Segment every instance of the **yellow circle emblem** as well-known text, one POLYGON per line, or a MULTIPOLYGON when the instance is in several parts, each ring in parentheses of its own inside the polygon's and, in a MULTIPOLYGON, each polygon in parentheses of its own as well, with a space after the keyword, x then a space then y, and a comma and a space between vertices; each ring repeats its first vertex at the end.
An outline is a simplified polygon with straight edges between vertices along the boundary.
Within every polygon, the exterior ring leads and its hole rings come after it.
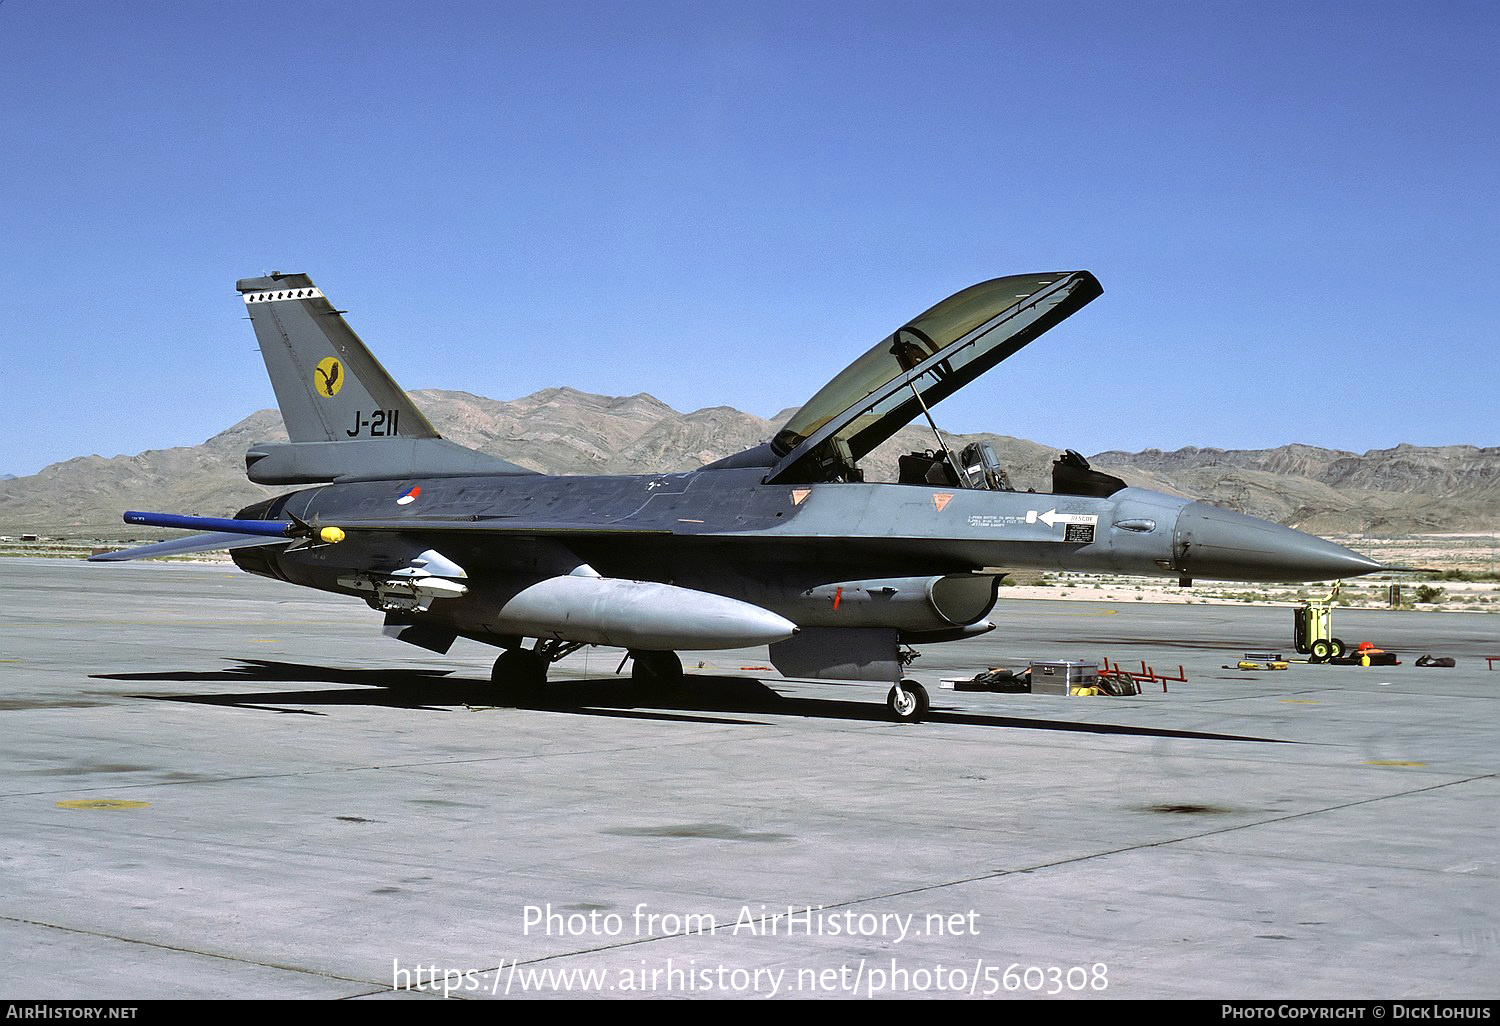
POLYGON ((345 373, 340 361, 334 357, 325 357, 317 366, 315 370, 314 381, 318 394, 323 397, 334 397, 344 385, 345 373))

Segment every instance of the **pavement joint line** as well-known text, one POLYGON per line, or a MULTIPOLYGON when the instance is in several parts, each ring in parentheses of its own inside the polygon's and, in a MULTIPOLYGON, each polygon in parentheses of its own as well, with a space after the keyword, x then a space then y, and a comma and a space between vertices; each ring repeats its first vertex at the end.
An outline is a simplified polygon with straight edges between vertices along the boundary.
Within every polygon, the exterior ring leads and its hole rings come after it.
MULTIPOLYGON (((396 988, 382 987, 376 990, 346 995, 331 999, 341 1001, 352 1000, 378 996, 395 992, 396 988)), ((403 992, 412 996, 420 996, 440 1000, 469 1000, 461 995, 440 994, 433 991, 420 990, 416 991, 407 990, 403 992)))
POLYGON ((1500 773, 1487 773, 1417 788, 1269 818, 1253 822, 1227 826, 1192 834, 1095 853, 1019 869, 987 874, 868 897, 826 907, 834 908, 887 898, 896 897, 1012 875, 1066 866, 1119 854, 1167 846, 1269 825, 1275 825, 1299 819, 1414 795, 1482 780, 1500 778, 1500 773))
POLYGON ((240 964, 296 973, 357 984, 379 987, 378 983, 362 978, 343 976, 335 973, 264 961, 216 952, 207 951, 104 932, 10 916, 0 916, 0 921, 55 930, 71 934, 100 938, 157 949, 221 960, 240 964))
MULTIPOLYGON (((927 912, 953 905, 1004 921, 1027 896, 1074 890, 1082 880, 1125 880, 1119 911, 1140 917, 1102 922, 1088 908, 1067 902, 1032 925, 1040 942, 1075 949, 1081 937, 1111 947, 1144 936, 1153 944, 1150 922, 1181 909, 1208 914, 1199 898, 1223 899, 1210 918, 1220 925, 1181 950, 1195 965, 1192 977, 1131 979, 1142 995, 1209 995, 1218 984, 1242 987, 1243 967, 1222 954, 1256 956, 1287 989, 1388 987, 1390 979, 1415 974, 1482 997, 1483 981, 1473 982, 1473 959, 1495 946, 1473 913, 1495 890, 1497 867, 1452 855, 1486 849, 1486 811, 1500 797, 1500 759, 1494 759, 1486 727, 1499 707, 1455 700, 1500 697, 1499 677, 1473 672, 1500 618, 1379 613, 1380 641, 1409 652, 1437 623, 1460 668, 1363 672, 1296 667, 1288 674, 1200 675, 1190 666, 1191 684, 1130 702, 932 695, 938 706, 1036 728, 1021 718, 1187 728, 1282 740, 1278 745, 1169 740, 995 728, 952 720, 911 727, 884 723, 884 685, 817 686, 835 715, 763 715, 772 730, 639 724, 544 712, 496 712, 478 723, 410 712, 391 698, 267 693, 282 684, 114 683, 95 696, 76 693, 116 669, 127 678, 254 654, 247 639, 278 636, 307 652, 285 661, 320 664, 334 642, 352 663, 385 668, 441 667, 480 689, 458 688, 437 703, 480 702, 489 662, 459 650, 452 662, 414 653, 383 658, 347 610, 281 602, 329 620, 328 630, 290 627, 267 632, 251 614, 296 611, 235 602, 206 608, 217 578, 167 569, 170 610, 202 610, 246 621, 241 628, 0 631, 0 677, 25 715, 0 715, 0 745, 14 770, 0 785, 45 783, 49 796, 0 801, 11 839, 64 854, 75 872, 59 876, 49 861, 22 860, 16 878, 27 886, 0 904, 0 914, 359 977, 365 984, 194 960, 201 988, 258 978, 262 991, 323 992, 330 999, 408 996, 389 993, 390 965, 381 954, 402 951, 406 929, 361 892, 383 882, 410 893, 395 900, 435 908, 452 930, 433 931, 451 964, 514 955, 528 961, 572 949, 620 943, 633 937, 588 934, 537 942, 507 909, 544 896, 556 899, 582 879, 597 907, 628 908, 637 894, 659 911, 720 913, 719 933, 736 921, 742 895, 767 902, 749 916, 770 916, 805 904, 847 902, 827 916, 927 912), (349 914, 340 918, 292 917, 293 946, 276 910, 296 908, 278 896, 272 909, 226 934, 192 909, 210 909, 232 889, 237 867, 281 864, 292 900, 346 876, 349 843, 371 863, 334 898, 349 914), (990 838, 971 829, 954 838, 955 856, 924 858, 920 867, 889 862, 936 823, 951 820, 985 790, 1059 778, 1060 772, 1104 783, 1013 832, 1003 806, 953 826, 1001 826, 990 838), (705 839, 666 842, 684 852, 710 851, 718 871, 705 879, 655 859, 651 830, 591 838, 592 830, 703 819, 754 829, 777 823, 803 840, 771 845, 705 839), (1294 891, 1310 882, 1322 894, 1329 923, 1275 946, 1249 945, 1236 939, 1247 930, 1260 937, 1259 885, 1212 894, 1229 873, 1294 891), (135 910, 129 888, 87 889, 90 908, 65 887, 99 866, 156 875, 194 872, 205 886, 167 895, 146 913, 135 910), (319 724, 223 714, 181 703, 134 701, 120 692, 133 689, 325 711, 319 724), (613 808, 555 803, 574 770, 614 763, 607 788, 613 808), (161 813, 71 816, 51 808, 54 800, 132 798, 157 802, 161 813), (497 809, 483 781, 497 773, 545 784, 511 809, 497 809), (673 778, 680 768, 722 798, 724 817, 707 814, 710 797, 683 810, 673 778), (495 914, 475 920, 472 866, 476 851, 491 865, 514 867, 483 882, 495 914), (1329 937, 1362 936, 1377 922, 1384 941, 1354 959, 1327 958, 1329 937), (697 738, 702 746, 556 760, 576 745, 599 750, 697 738), (243 804, 207 846, 179 827, 243 804), (1121 849, 1115 858, 946 887, 955 878, 999 875, 1121 849), (1377 769, 1358 764, 1374 756, 1428 759, 1429 768, 1377 769), (454 782, 476 793, 448 802, 406 803, 454 782), (813 869, 790 894, 786 874, 765 869, 793 858, 813 869), (327 958, 325 941, 358 926, 366 941, 327 958), (390 825, 348 828, 321 818, 352 810, 390 825), (371 774, 369 758, 426 765, 371 774), (423 882, 405 882, 416 854, 433 870, 423 882), (1283 710, 1276 699, 1317 698, 1322 707, 1283 710), (208 787, 140 792, 142 785, 204 782, 208 787), (909 897, 865 898, 883 891, 935 887, 909 897), (263 819, 287 820, 285 832, 252 829, 263 819), (1264 835, 1225 831, 1237 825, 1273 826, 1264 835), (1166 803, 1206 801, 1207 814, 1166 803), (117 852, 152 852, 128 866, 117 852), (804 762, 791 780, 778 763, 804 762), (551 833, 582 842, 559 850, 551 833), (399 807, 412 813, 402 820, 382 813, 399 807), (615 808, 630 808, 629 819, 614 819, 615 808)), ((1206 666, 1225 637, 1285 641, 1285 616, 1230 606, 1199 623, 1196 610, 1121 605, 1132 638, 1177 638, 1160 657, 1182 650, 1206 666)), ((917 675, 970 676, 977 667, 1078 646, 1083 659, 1097 649, 1095 620, 1040 613, 1019 602, 1003 638, 980 639, 917 675)), ((111 951, 140 966, 175 966, 176 953, 112 940, 32 934, 42 959, 28 977, 88 986, 79 967, 109 965, 111 951)), ((79 602, 160 596, 145 570, 98 576, 101 590, 51 587, 37 598, 76 623, 79 602)), ((527 966, 528 974, 572 967, 629 968, 634 958, 650 962, 718 946, 695 936, 642 953, 627 948, 527 966)), ((758 965, 801 961, 800 953, 863 952, 860 939, 813 937, 755 942, 749 955, 758 965)), ((725 681, 728 703, 690 700, 680 708, 782 709, 757 685, 725 681)), ((981 944, 1003 957, 1005 938, 945 939, 926 951, 946 962, 981 944)), ((557 676, 594 679, 614 670, 583 652, 557 676)), ((784 694, 813 697, 813 686, 748 674, 784 694)), ((276 581, 221 588, 226 596, 275 595, 276 581)), ((433 704, 416 677, 392 688, 433 704)), ((592 691, 605 706, 622 704, 602 680, 592 691)), ((143 987, 171 979, 171 971, 134 974, 143 987)), ((64 623, 38 605, 37 622, 64 623)), ((130 620, 164 615, 140 608, 130 620)))
MULTIPOLYGON (((1254 852, 1254 858, 1262 862, 1274 862, 1292 865, 1306 865, 1309 860, 1296 854, 1271 851, 1254 852)), ((1350 859, 1329 859, 1326 865, 1347 869, 1386 869, 1391 868, 1388 863, 1350 859)), ((1436 868, 1414 865, 1405 865, 1398 868, 1404 872, 1412 874, 1422 874, 1451 879, 1456 873, 1450 868, 1436 868)), ((1204 845, 1199 851, 1205 853, 1222 854, 1226 849, 1211 845, 1204 845)), ((1497 878, 1492 874, 1478 874, 1460 873, 1456 875, 1480 879, 1492 880, 1497 878)))
MULTIPOLYGON (((1054 862, 984 874, 894 891, 860 897, 819 906, 820 910, 847 908, 872 902, 940 890, 952 887, 1067 866, 1120 854, 1167 846, 1258 827, 1277 824, 1311 816, 1414 795, 1476 781, 1500 777, 1500 773, 1489 773, 1315 809, 1168 839, 1086 854, 1054 862)), ((631 938, 625 941, 567 952, 561 952, 523 961, 517 960, 516 964, 530 965, 561 958, 618 950, 639 944, 676 939, 680 934, 631 938)), ((475 971, 481 972, 499 972, 503 965, 475 971)))
MULTIPOLYGON (((1167 846, 1308 817, 1414 795, 1472 782, 1500 777, 1500 773, 1489 773, 1339 804, 1127 847, 1086 854, 1063 860, 930 884, 918 887, 853 898, 820 907, 824 909, 846 908, 868 903, 1066 866, 1131 852, 1167 846)), ((8 921, 197 955, 379 987, 373 994, 387 992, 383 986, 372 981, 309 969, 264 962, 189 948, 13 917, 0 917, 0 921, 8 921)), ((645 943, 673 939, 678 935, 636 937, 620 942, 547 955, 519 963, 529 965, 561 958, 611 951, 645 943)), ((499 972, 503 965, 482 970, 499 972)))

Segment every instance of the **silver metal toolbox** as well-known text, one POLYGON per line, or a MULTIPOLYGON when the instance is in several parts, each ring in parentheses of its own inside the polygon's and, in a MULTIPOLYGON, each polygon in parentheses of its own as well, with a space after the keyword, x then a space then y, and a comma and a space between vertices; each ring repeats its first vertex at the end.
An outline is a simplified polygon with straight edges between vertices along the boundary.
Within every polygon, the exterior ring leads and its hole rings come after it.
POLYGON ((1099 663, 1092 661, 1051 660, 1030 662, 1031 694, 1069 695, 1074 687, 1097 687, 1099 663))

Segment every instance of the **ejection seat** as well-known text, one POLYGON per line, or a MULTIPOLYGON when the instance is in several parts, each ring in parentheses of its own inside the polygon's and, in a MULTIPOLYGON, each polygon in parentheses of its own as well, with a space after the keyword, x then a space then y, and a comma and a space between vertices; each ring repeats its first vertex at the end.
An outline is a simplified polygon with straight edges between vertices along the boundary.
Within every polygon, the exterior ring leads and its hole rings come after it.
POLYGON ((1081 454, 1073 450, 1066 450, 1052 465, 1053 493, 1105 498, 1126 487, 1126 482, 1120 478, 1095 470, 1081 454))

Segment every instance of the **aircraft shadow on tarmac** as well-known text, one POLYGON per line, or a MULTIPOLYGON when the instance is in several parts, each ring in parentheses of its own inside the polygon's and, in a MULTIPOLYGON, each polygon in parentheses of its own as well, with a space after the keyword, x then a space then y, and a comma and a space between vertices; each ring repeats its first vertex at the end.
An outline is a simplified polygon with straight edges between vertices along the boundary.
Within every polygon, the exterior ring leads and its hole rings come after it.
MULTIPOLYGON (((235 666, 215 671, 166 671, 91 675, 91 679, 123 681, 196 682, 217 684, 290 682, 360 686, 214 694, 134 694, 131 698, 311 715, 328 715, 303 706, 369 706, 432 711, 481 710, 497 708, 496 690, 489 681, 450 677, 450 671, 417 669, 347 669, 235 657, 235 666)), ((668 695, 643 696, 628 678, 611 677, 553 681, 536 697, 503 706, 574 715, 740 725, 765 725, 764 721, 737 716, 768 715, 851 721, 889 722, 884 702, 783 695, 759 680, 691 673, 682 688, 668 695)), ((1277 739, 1139 726, 970 713, 934 706, 925 722, 1005 728, 1188 739, 1285 743, 1277 739)))

